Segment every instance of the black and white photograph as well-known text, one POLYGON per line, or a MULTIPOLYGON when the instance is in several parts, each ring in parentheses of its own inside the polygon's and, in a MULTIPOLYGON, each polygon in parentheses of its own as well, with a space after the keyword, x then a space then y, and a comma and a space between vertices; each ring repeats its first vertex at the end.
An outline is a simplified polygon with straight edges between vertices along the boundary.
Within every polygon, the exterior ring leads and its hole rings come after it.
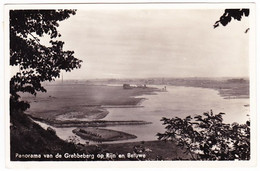
POLYGON ((10 162, 21 163, 31 161, 42 163, 46 161, 57 162, 61 161, 108 162, 126 161, 131 162, 137 161, 252 161, 254 150, 252 143, 252 123, 256 115, 254 107, 255 91, 252 86, 255 82, 254 54, 255 20, 254 5, 249 3, 223 4, 156 3, 138 4, 115 4, 41 5, 7 5, 5 10, 6 18, 6 58, 9 70, 7 76, 8 121, 7 128, 9 147, 7 151, 10 162))

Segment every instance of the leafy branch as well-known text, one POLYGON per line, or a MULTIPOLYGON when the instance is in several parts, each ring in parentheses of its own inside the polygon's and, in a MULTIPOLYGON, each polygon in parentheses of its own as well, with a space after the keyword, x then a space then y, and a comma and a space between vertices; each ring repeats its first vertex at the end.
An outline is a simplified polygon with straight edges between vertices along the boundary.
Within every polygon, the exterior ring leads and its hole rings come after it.
POLYGON ((250 12, 250 10, 248 9, 225 9, 225 11, 223 15, 221 16, 219 20, 215 22, 214 27, 215 28, 219 26, 220 23, 222 25, 225 26, 230 22, 231 22, 232 19, 236 20, 241 21, 242 17, 248 17, 250 12))
POLYGON ((76 10, 10 10, 10 66, 19 66, 19 72, 10 79, 10 100, 11 114, 13 110, 21 110, 23 111, 30 107, 29 104, 20 100, 19 92, 26 92, 35 95, 39 92, 46 92, 46 90, 41 83, 45 81, 53 81, 60 76, 61 69, 69 72, 76 68, 80 68, 82 61, 74 57, 74 51, 64 51, 63 48, 64 42, 55 39, 61 36, 57 29, 60 21, 62 21, 76 14, 76 10), (39 41, 42 36, 49 36, 50 41, 50 46, 43 46, 39 41))
POLYGON ((239 123, 227 124, 223 123, 223 117, 224 113, 214 114, 211 110, 210 112, 206 112, 202 115, 198 115, 193 118, 190 115, 183 119, 176 117, 171 119, 165 118, 160 119, 166 127, 165 126, 166 131, 163 133, 158 133, 157 135, 159 140, 169 141, 176 141, 178 146, 185 150, 186 153, 189 153, 194 160, 236 160, 234 159, 243 160, 250 160, 250 121, 247 121, 246 124, 237 124, 239 123))

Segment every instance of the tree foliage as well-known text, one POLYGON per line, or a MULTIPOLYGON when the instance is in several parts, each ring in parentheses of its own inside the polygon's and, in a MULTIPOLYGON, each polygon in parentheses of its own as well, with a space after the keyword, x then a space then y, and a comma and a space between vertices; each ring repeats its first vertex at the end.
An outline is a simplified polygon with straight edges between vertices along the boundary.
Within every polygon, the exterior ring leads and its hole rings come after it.
POLYGON ((41 83, 45 81, 51 81, 60 76, 60 70, 70 71, 75 68, 79 68, 82 61, 74 57, 74 51, 64 51, 63 48, 64 42, 57 40, 57 38, 61 36, 57 29, 59 25, 59 22, 64 20, 75 14, 77 10, 10 10, 10 65, 19 67, 19 71, 10 79, 10 101, 11 109, 17 109, 26 110, 30 106, 25 102, 21 101, 18 92, 26 92, 35 95, 39 92, 46 92, 46 90, 41 83), (44 45, 40 43, 40 38, 48 36, 50 45, 44 45))
POLYGON ((215 28, 219 26, 220 23, 222 25, 225 26, 230 22, 231 22, 232 19, 236 20, 241 21, 242 17, 248 17, 249 15, 250 10, 248 9, 225 9, 225 11, 223 15, 221 16, 219 20, 215 22, 214 27, 215 28))
POLYGON ((243 160, 250 160, 250 122, 248 121, 244 124, 232 123, 234 124, 227 124, 223 123, 223 117, 224 113, 215 114, 211 111, 194 117, 188 116, 183 119, 177 117, 170 119, 166 118, 162 118, 163 124, 166 125, 166 129, 165 133, 158 133, 157 135, 159 140, 167 140, 176 141, 181 148, 186 149, 186 153, 188 153, 192 156, 194 160, 236 160, 234 159, 243 160))

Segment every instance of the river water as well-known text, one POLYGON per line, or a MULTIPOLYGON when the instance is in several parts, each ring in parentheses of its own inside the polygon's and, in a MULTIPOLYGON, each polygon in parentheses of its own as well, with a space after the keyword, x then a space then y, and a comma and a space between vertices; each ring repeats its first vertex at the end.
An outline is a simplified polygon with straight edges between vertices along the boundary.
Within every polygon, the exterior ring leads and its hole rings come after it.
MULTIPOLYGON (((167 86, 167 92, 156 92, 156 95, 148 95, 138 96, 146 99, 140 105, 144 107, 138 108, 108 108, 109 114, 102 120, 141 120, 145 121, 152 122, 152 124, 142 125, 128 125, 105 127, 113 130, 121 131, 132 134, 138 137, 135 139, 121 141, 111 142, 110 143, 130 142, 137 141, 143 141, 156 140, 157 138, 156 134, 159 132, 162 133, 165 131, 164 126, 160 120, 163 117, 172 118, 177 116, 183 118, 189 115, 194 116, 197 114, 201 114, 204 112, 210 111, 212 109, 215 114, 220 112, 227 113, 224 116, 224 122, 227 123, 234 123, 232 122, 245 123, 249 118, 249 107, 243 106, 249 104, 249 99, 225 99, 218 94, 218 91, 212 89, 188 87, 171 86, 167 86)), ((68 139, 69 136, 75 136, 72 132, 73 128, 54 128, 56 131, 58 136, 63 139, 68 139)), ((79 138, 80 142, 83 143, 86 141, 79 138)), ((164 86, 153 86, 161 89, 164 86)), ((41 125, 45 127, 46 125, 41 125)))
MULTIPOLYGON (((158 132, 163 133, 165 130, 164 126, 160 120, 163 117, 172 118, 177 116, 178 117, 183 118, 189 115, 194 116, 198 114, 212 110, 216 114, 222 112, 227 114, 223 116, 225 123, 231 123, 235 122, 240 123, 245 123, 249 118, 249 107, 245 107, 244 105, 249 104, 249 99, 225 99, 218 94, 218 91, 211 89, 201 88, 187 87, 171 86, 167 86, 167 92, 159 92, 155 95, 149 95, 139 96, 147 99, 141 105, 145 107, 141 108, 130 108, 126 109, 118 108, 113 108, 109 109, 109 115, 103 120, 143 120, 148 121, 153 123, 148 125, 132 126, 119 126, 107 127, 110 129, 117 130, 125 132, 136 135, 139 138, 132 140, 120 141, 123 142, 139 141, 148 140, 153 140, 157 139, 156 135, 158 132)), ((159 88, 163 88, 163 86, 155 86, 159 88)))

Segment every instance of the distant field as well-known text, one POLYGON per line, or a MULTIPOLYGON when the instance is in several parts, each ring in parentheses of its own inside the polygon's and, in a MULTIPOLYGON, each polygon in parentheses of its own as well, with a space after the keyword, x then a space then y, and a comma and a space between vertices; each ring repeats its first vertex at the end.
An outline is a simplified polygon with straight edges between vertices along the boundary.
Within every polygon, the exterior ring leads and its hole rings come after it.
POLYGON ((76 84, 58 84, 54 85, 45 86, 47 90, 47 93, 39 93, 36 97, 28 95, 22 95, 22 97, 25 101, 29 101, 31 106, 27 113, 33 116, 38 118, 51 120, 56 118, 56 116, 61 115, 73 117, 78 118, 85 117, 92 119, 99 119, 106 116, 106 109, 102 108, 101 105, 136 105, 144 98, 134 98, 137 96, 147 94, 151 94, 158 89, 154 88, 142 88, 124 89, 120 86, 108 86, 98 85, 76 84))

